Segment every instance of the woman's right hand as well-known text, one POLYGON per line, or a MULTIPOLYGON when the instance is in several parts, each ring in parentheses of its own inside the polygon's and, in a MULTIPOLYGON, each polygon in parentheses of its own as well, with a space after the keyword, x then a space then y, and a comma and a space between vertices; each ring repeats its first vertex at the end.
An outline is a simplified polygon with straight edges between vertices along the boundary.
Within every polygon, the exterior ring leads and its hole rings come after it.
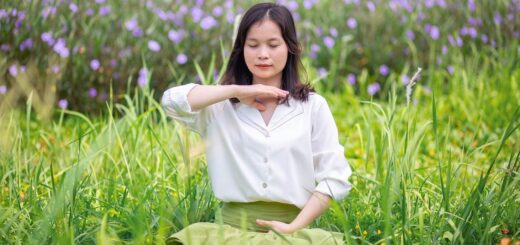
POLYGON ((265 105, 258 101, 258 99, 262 100, 271 99, 276 99, 285 98, 290 92, 275 87, 261 84, 255 84, 253 85, 237 85, 238 89, 236 98, 241 102, 252 107, 254 107, 263 112, 266 108, 265 105))

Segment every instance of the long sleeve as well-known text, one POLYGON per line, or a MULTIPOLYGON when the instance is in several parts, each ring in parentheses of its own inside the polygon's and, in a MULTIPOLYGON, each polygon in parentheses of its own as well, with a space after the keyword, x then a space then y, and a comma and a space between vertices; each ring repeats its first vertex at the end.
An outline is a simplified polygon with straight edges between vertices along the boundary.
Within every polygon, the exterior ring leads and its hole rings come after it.
POLYGON ((318 96, 312 115, 312 134, 311 138, 312 144, 312 151, 315 175, 315 180, 317 184, 315 191, 326 194, 337 201, 343 199, 349 192, 352 187, 348 180, 352 172, 350 167, 344 155, 344 147, 339 144, 338 131, 331 112, 326 101, 323 97, 318 96))
POLYGON ((197 111, 192 111, 187 96, 190 91, 199 84, 190 83, 184 85, 173 87, 165 91, 163 95, 161 100, 161 104, 167 116, 171 117, 183 125, 192 130, 198 133, 203 136, 206 134, 206 126, 210 123, 211 115, 211 110, 210 106, 197 111))

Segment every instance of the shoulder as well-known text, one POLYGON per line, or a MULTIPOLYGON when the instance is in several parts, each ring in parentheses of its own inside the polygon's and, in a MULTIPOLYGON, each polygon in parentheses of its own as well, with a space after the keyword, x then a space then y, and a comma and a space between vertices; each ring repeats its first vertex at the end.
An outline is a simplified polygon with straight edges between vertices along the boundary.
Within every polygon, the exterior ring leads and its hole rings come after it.
POLYGON ((310 92, 309 95, 307 103, 308 103, 311 108, 319 108, 324 105, 327 105, 327 102, 325 98, 321 95, 315 92, 310 92))

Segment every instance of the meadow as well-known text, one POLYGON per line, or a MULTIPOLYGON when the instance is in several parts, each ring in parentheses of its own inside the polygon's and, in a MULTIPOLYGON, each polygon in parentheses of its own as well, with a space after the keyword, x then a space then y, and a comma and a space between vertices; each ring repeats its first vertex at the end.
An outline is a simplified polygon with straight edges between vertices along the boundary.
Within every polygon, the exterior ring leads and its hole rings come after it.
MULTIPOLYGON (((211 193, 202 142, 199 136, 166 117, 158 101, 166 87, 193 81, 216 85, 222 73, 231 44, 235 17, 253 2, 213 1, 121 1, 97 0, 92 2, 58 1, 3 1, 0 11, 0 244, 164 244, 166 237, 191 223, 203 221, 213 222, 221 203, 211 193)), ((346 156, 353 170, 351 193, 342 201, 336 203, 310 226, 344 233, 347 244, 517 244, 520 240, 520 64, 519 59, 520 1, 396 1, 327 1, 279 1, 293 10, 304 49, 306 75, 317 91, 326 98, 334 115, 346 156), (422 70, 414 84, 409 82, 420 66, 422 70)))

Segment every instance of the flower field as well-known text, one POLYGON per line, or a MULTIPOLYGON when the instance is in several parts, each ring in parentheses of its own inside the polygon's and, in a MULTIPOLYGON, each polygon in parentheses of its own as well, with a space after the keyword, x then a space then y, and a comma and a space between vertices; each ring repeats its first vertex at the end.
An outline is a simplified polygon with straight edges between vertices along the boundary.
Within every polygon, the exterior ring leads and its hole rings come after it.
MULTIPOLYGON (((119 0, 72 1, 6 0, 0 6, 0 239, 1 244, 163 244, 166 237, 190 223, 215 220, 220 202, 213 197, 206 170, 206 162, 200 137, 165 117, 158 100, 166 88, 189 82, 216 84, 222 74, 231 48, 235 21, 254 1, 119 0)), ((421 0, 346 0, 342 1, 306 0, 302 1, 278 1, 293 12, 304 52, 305 78, 326 98, 334 115, 346 156, 353 170, 351 193, 343 201, 337 202, 310 226, 344 233, 348 244, 513 244, 520 241, 520 48, 520 0, 475 1, 421 0)))

